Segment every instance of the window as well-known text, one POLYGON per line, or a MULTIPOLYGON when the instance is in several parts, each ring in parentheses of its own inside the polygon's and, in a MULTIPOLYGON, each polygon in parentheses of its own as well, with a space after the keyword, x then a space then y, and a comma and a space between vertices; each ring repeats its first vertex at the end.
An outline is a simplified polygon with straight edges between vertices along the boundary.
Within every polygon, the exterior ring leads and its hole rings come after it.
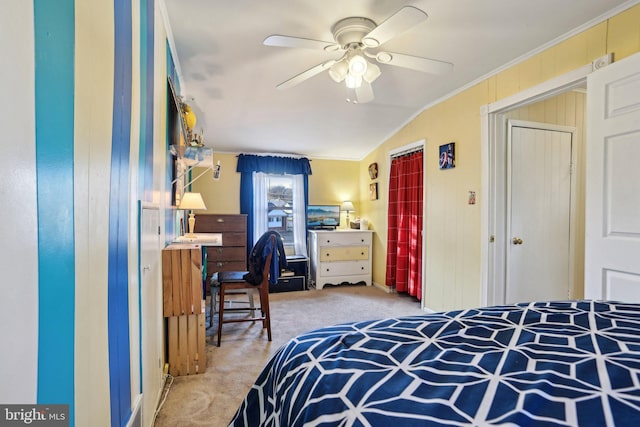
POLYGON ((287 245, 294 248, 293 255, 306 255, 306 206, 308 202, 308 177, 311 173, 310 161, 306 158, 298 158, 241 154, 238 158, 237 171, 241 173, 240 186, 240 212, 248 216, 247 248, 251 248, 261 235, 268 230, 268 187, 267 176, 292 179, 292 190, 293 244, 288 240, 287 245))
POLYGON ((286 253, 294 255, 306 254, 306 230, 304 193, 302 176, 298 175, 254 173, 254 194, 255 198, 254 209, 254 241, 258 240, 263 233, 271 230, 276 231, 282 236, 286 253))

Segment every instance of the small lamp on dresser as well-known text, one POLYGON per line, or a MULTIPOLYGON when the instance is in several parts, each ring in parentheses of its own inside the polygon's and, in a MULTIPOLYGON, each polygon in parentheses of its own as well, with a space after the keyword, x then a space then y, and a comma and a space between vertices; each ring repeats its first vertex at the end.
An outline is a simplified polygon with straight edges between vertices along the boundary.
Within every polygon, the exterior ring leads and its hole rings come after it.
POLYGON ((185 192, 177 209, 186 210, 190 210, 188 222, 189 228, 189 232, 184 236, 189 237, 195 237, 194 233, 195 223, 195 218, 193 210, 206 210, 206 207, 200 193, 185 192))
POLYGON ((341 206, 341 210, 346 212, 346 219, 347 227, 349 227, 350 223, 350 212, 351 212, 355 211, 354 204, 350 201, 344 201, 341 206))

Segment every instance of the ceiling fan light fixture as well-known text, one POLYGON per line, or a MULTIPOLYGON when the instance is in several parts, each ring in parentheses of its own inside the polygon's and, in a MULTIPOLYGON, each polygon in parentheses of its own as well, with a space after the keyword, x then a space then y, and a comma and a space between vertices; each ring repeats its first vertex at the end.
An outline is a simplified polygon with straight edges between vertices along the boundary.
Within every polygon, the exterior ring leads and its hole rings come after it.
POLYGON ((368 61, 367 63, 366 59, 361 55, 357 54, 352 56, 349 60, 348 66, 349 74, 362 77, 367 70, 368 61))
POLYGON ((366 71, 363 76, 363 79, 369 83, 371 83, 377 79, 381 74, 381 72, 380 68, 376 65, 372 63, 369 63, 366 71))
POLYGON ((350 73, 349 72, 346 76, 345 80, 346 86, 347 88, 352 89, 359 87, 362 85, 362 80, 363 80, 362 76, 357 76, 350 73))
POLYGON ((334 65, 330 67, 329 72, 330 77, 337 83, 339 83, 343 81, 347 75, 348 71, 348 66, 346 61, 338 61, 334 65))

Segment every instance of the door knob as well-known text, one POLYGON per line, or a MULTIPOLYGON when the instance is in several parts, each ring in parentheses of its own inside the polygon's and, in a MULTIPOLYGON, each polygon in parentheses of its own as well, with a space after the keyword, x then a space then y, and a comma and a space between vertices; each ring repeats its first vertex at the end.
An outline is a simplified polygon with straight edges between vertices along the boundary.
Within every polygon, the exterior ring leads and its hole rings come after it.
POLYGON ((512 239, 512 243, 515 245, 521 245, 523 242, 523 240, 517 237, 515 237, 512 239))

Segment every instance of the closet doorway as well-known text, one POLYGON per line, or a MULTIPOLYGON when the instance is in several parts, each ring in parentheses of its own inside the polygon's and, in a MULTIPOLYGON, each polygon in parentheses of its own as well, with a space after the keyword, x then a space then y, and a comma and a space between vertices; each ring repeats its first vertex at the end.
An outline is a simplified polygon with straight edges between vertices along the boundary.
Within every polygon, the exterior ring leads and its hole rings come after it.
MULTIPOLYGON (((528 300, 564 299, 582 298, 584 290, 584 253, 585 153, 586 77, 592 70, 588 66, 483 108, 483 130, 485 149, 483 163, 483 187, 487 202, 483 207, 483 274, 482 305, 497 305, 528 300), (534 240, 518 235, 521 231, 512 229, 522 218, 513 218, 512 211, 511 189, 526 171, 522 171, 520 166, 511 171, 509 146, 510 130, 509 124, 515 121, 538 122, 556 130, 575 129, 570 138, 571 147, 555 147, 548 157, 552 160, 570 156, 570 161, 565 170, 570 175, 569 194, 564 196, 563 207, 570 210, 568 225, 564 215, 560 232, 564 237, 562 248, 554 243, 534 240), (531 270, 523 275, 512 262, 517 254, 530 243, 538 246, 534 253, 539 262, 528 258, 527 262, 537 262, 538 270, 531 270), (546 271, 553 276, 553 280, 546 280, 540 272, 544 264, 541 259, 548 255, 553 262, 554 250, 563 251, 562 256, 567 259, 562 272, 546 271), (517 283, 525 293, 512 292, 509 282, 517 283), (537 289, 534 293, 529 292, 532 287, 537 289)), ((557 215, 552 215, 538 225, 543 228, 535 238, 549 232, 550 222, 556 220, 557 215)), ((522 188, 527 189, 527 183, 523 182, 515 197, 526 204, 530 200, 522 188)), ((547 174, 538 167, 532 174, 538 176, 547 174)), ((555 195, 555 191, 548 190, 543 196, 555 195)), ((529 166, 525 159, 522 164, 529 166)))
POLYGON ((422 301, 424 282, 424 235, 423 231, 424 205, 424 141, 420 141, 389 152, 389 182, 387 230, 387 252, 385 281, 388 286, 395 287, 396 292, 405 293, 422 301))

